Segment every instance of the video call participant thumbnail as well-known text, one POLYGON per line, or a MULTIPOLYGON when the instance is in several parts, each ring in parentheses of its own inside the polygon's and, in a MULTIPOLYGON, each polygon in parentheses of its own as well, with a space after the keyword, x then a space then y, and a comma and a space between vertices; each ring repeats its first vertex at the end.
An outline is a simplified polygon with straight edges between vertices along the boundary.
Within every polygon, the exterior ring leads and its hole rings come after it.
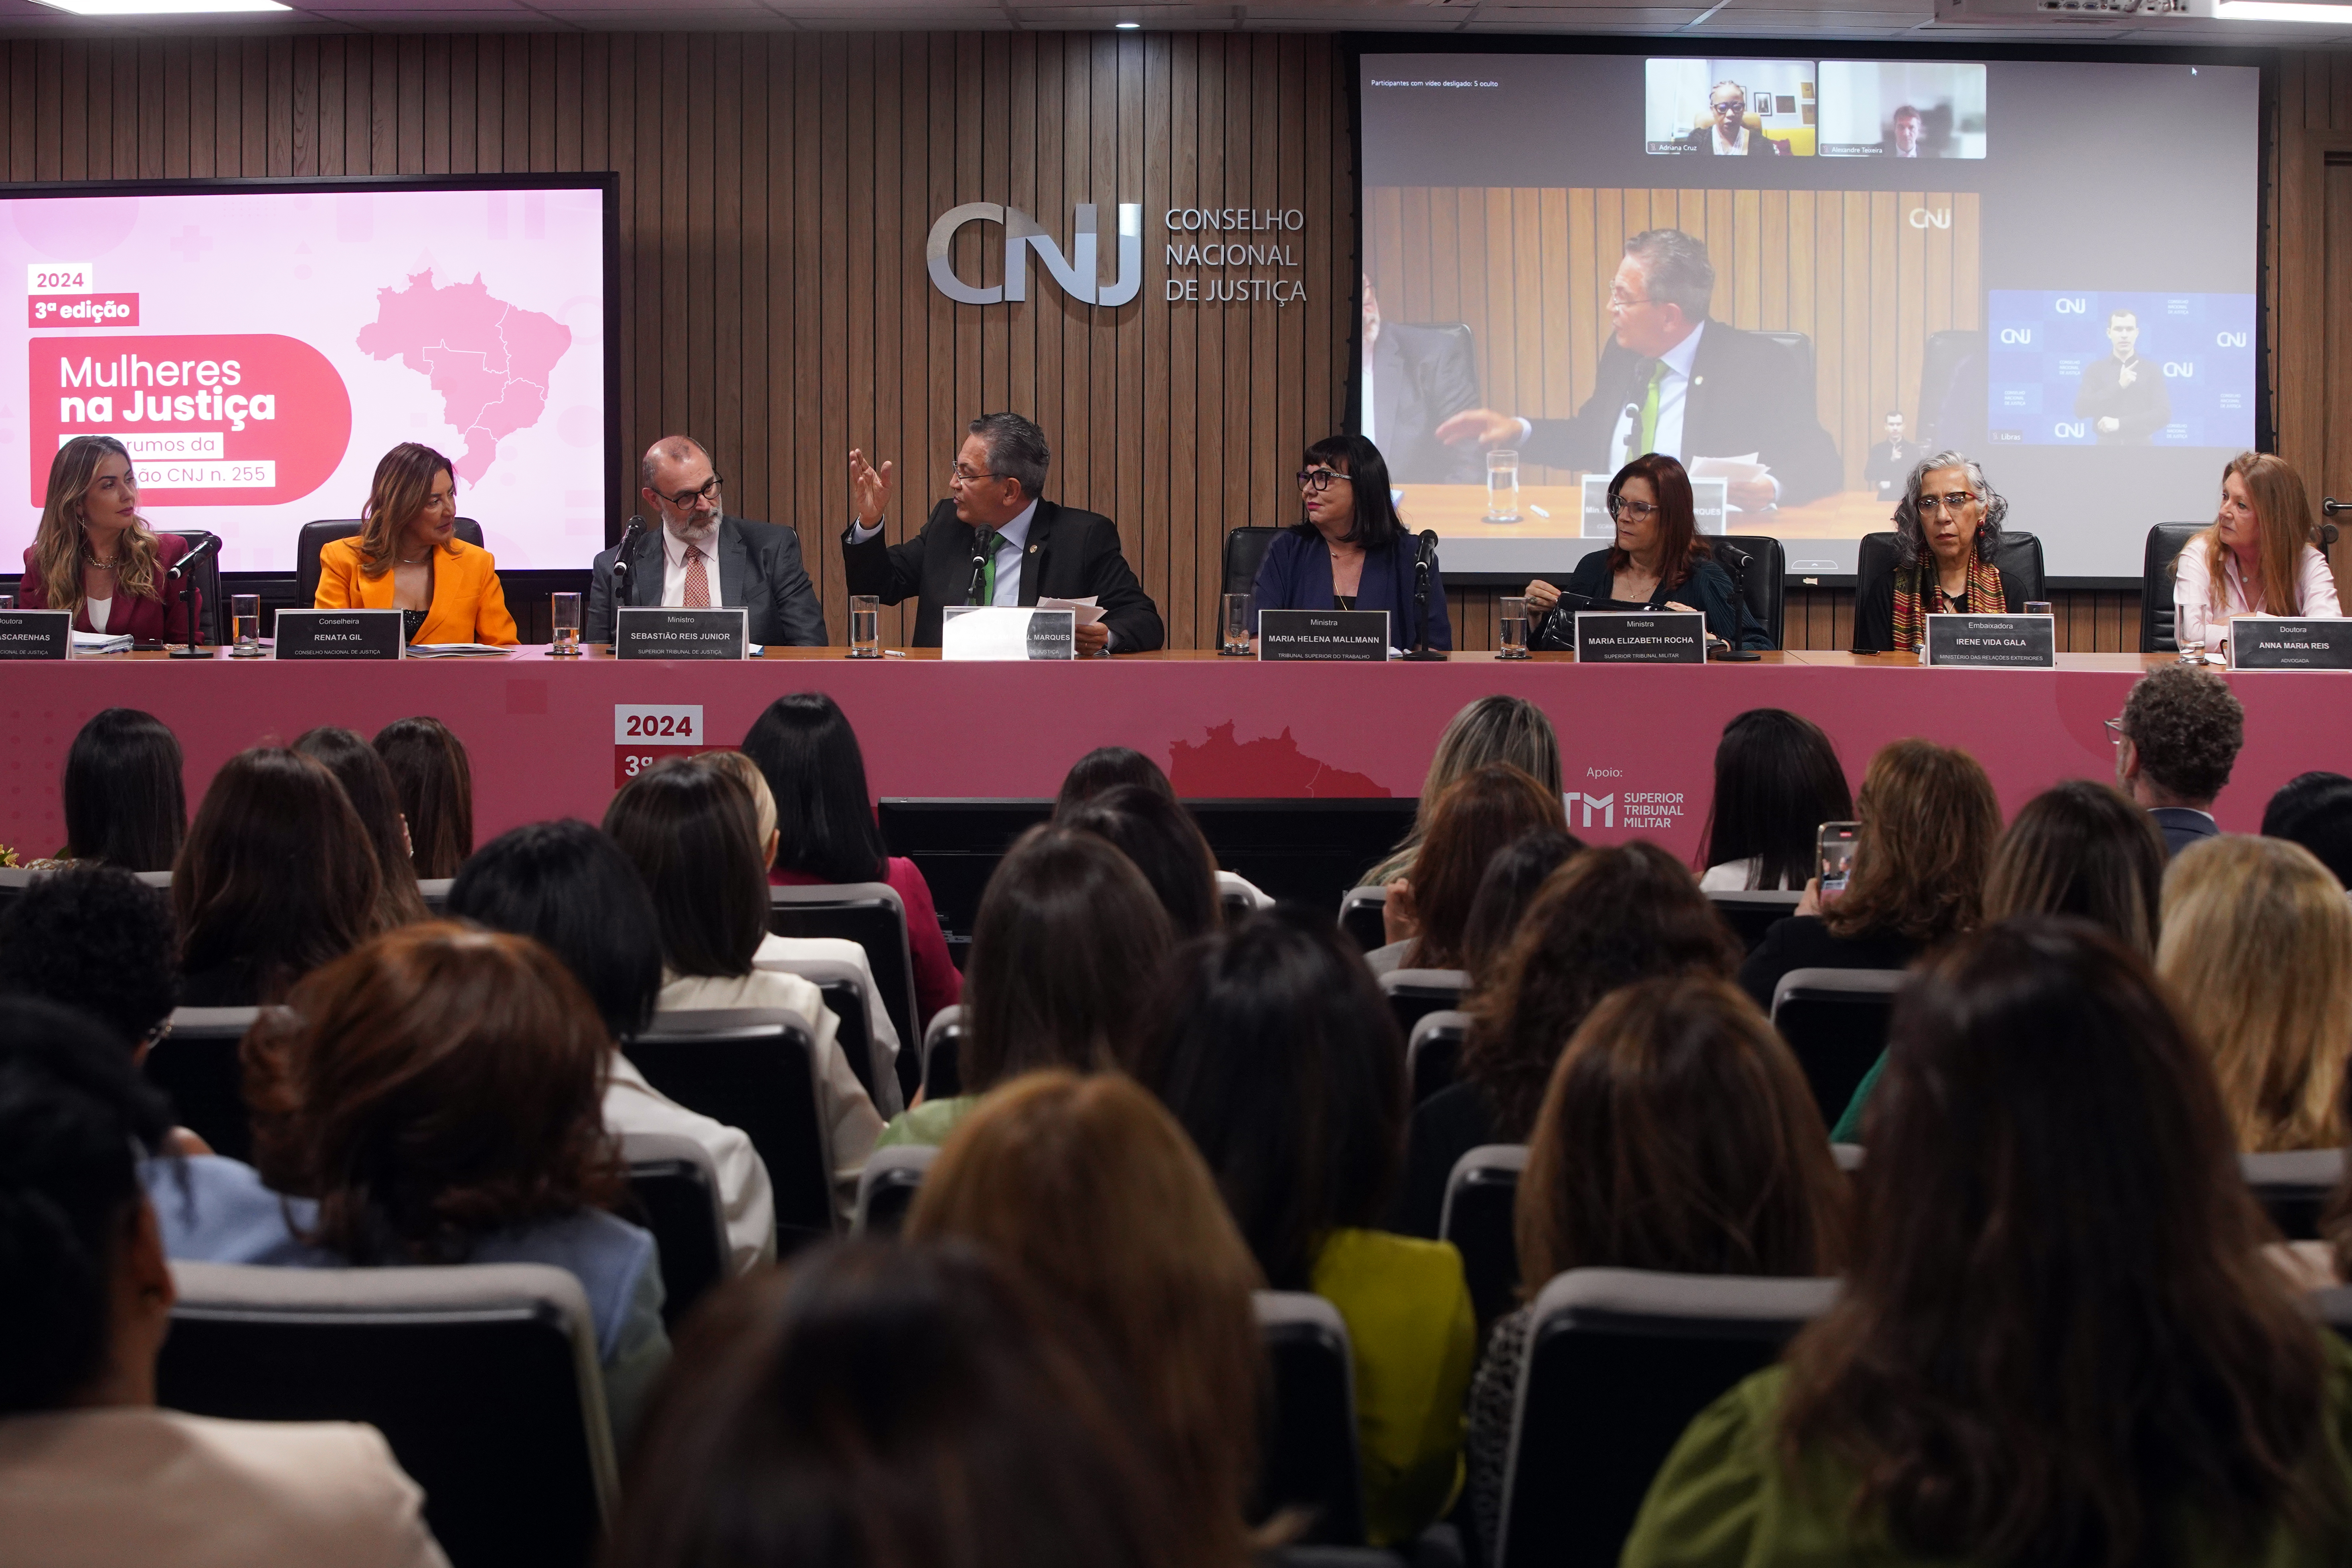
POLYGON ((1703 243, 1678 229, 1660 227, 1630 237, 1611 287, 1607 308, 1614 334, 1602 352, 1593 394, 1571 419, 1532 419, 1484 408, 1466 410, 1439 426, 1441 440, 1490 447, 1516 443, 1524 459, 1580 470, 1613 470, 1632 458, 1653 452, 1677 458, 1686 468, 1704 458, 1736 458, 1753 452, 1767 472, 1729 485, 1730 504, 1748 511, 1806 502, 1836 489, 1841 477, 1838 451, 1811 410, 1790 394, 1803 380, 1792 351, 1767 337, 1731 327, 1708 315, 1716 273, 1703 243))
MULTIPOLYGON (((621 604, 630 607, 743 607, 749 642, 763 646, 824 646, 827 640, 823 611, 803 564, 796 529, 726 514, 721 495, 723 482, 706 449, 690 437, 672 434, 655 442, 640 459, 641 500, 658 519, 658 533, 643 535, 632 545, 621 604)), ((616 546, 595 556, 583 640, 601 644, 613 638, 616 546)))
POLYGON ((1890 137, 1882 144, 1885 155, 1899 158, 1917 158, 1921 156, 1921 134, 1923 127, 1923 116, 1918 109, 1909 104, 1899 106, 1892 118, 1890 137))
POLYGON ((1472 346, 1465 331, 1385 321, 1371 277, 1362 276, 1364 364, 1361 433, 1390 458, 1390 478, 1398 483, 1478 483, 1484 470, 1477 452, 1438 440, 1437 427, 1453 416, 1475 405, 1478 400, 1472 346))
POLYGON ((1748 93, 1741 84, 1728 80, 1716 84, 1709 91, 1707 107, 1710 124, 1695 128, 1680 140, 1704 153, 1723 156, 1792 155, 1788 142, 1765 136, 1759 125, 1746 124, 1748 93))
POLYGON ((2171 405, 2161 365, 2141 356, 2137 350, 2141 331, 2135 311, 2121 309, 2111 312, 2105 331, 2113 350, 2110 356, 2084 364, 2075 403, 2075 416, 2091 421, 2097 441, 2103 445, 2145 445, 2171 421, 2171 405))

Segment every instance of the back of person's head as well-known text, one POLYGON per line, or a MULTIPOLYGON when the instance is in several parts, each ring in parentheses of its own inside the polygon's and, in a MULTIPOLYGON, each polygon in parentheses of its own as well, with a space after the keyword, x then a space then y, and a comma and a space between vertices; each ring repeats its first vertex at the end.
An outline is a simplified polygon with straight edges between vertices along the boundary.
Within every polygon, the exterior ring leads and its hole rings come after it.
POLYGON ((1174 788, 1164 772, 1147 755, 1129 747, 1103 746, 1089 752, 1069 769, 1057 793, 1055 813, 1057 821, 1066 812, 1122 784, 1141 786, 1175 799, 1174 788))
POLYGON ((419 889, 406 828, 390 771, 375 748, 351 730, 321 725, 298 738, 292 749, 322 763, 341 784, 373 847, 380 877, 380 922, 384 929, 429 917, 419 889))
POLYGON ((469 858, 449 889, 447 913, 484 927, 532 938, 555 954, 584 988, 614 1041, 625 1040, 650 1023, 663 979, 659 924, 641 876, 606 834, 583 822, 567 819, 521 826, 496 837, 469 858))
POLYGON ((2261 1247, 2268 1230, 2244 1184, 2213 1077, 2142 959, 2087 921, 2034 915, 1962 937, 1917 969, 1896 1002, 1885 1074, 1868 1103, 1870 1160, 1843 1297, 1794 1342, 1780 1431, 1787 1454, 1829 1453, 1861 1478, 1855 1515, 1882 1518, 1899 1553, 1991 1563, 2120 1563, 2166 1560, 2184 1509, 2251 1555, 2282 1508, 2311 1517, 2308 1465, 2322 1446, 2323 1354, 2317 1331, 2261 1247))
POLYGON ((127 1047, 139 1047, 150 1041, 171 1015, 176 997, 176 936, 169 896, 124 869, 99 864, 72 866, 35 880, 0 910, 0 994, 43 998, 75 1007, 107 1025, 127 1047))
POLYGON ((1392 1012, 1360 956, 1327 919, 1287 910, 1252 915, 1233 930, 1180 949, 1149 1011, 1149 1029, 1134 1072, 1185 1127, 1214 1173, 1227 1205, 1273 1289, 1305 1291, 1321 1241, 1335 1227, 1378 1226, 1398 1167, 1407 1111, 1403 1044, 1392 1012))
POLYGON ((758 765, 740 751, 715 751, 697 754, 689 760, 695 764, 730 774, 743 788, 752 805, 754 845, 764 865, 770 858, 770 844, 778 835, 777 814, 773 795, 758 765))
POLYGON ((2021 808, 1997 843, 1985 883, 1982 919, 1989 923, 2021 914, 2077 915, 2109 931, 2147 960, 2154 957, 2168 853, 2162 837, 2148 814, 2106 783, 2073 779, 2042 793, 2021 808))
POLYGON ((1092 1070, 1130 1064, 1145 1021, 1143 1013, 1173 942, 1168 917, 1148 881, 1125 856, 1098 837, 1047 825, 1025 833, 990 877, 975 921, 965 984, 966 1031, 960 1067, 966 1089, 980 1093, 1021 1072, 1052 1067, 1092 1070))
POLYGON ((2170 663, 2151 670, 2133 686, 2118 721, 2123 740, 2132 747, 2142 777, 2169 799, 2194 807, 2210 804, 2228 784, 2243 740, 2243 708, 2223 678, 2209 670, 2170 663))
POLYGON ((68 840, 62 853, 70 859, 101 861, 133 872, 172 869, 187 827, 182 751, 171 729, 142 710, 117 707, 100 710, 82 726, 69 748, 64 770, 62 794, 68 840))
POLYGON ((1431 816, 1411 874, 1412 907, 1419 933, 1405 956, 1408 965, 1427 968, 1462 968, 1464 933, 1479 888, 1492 857, 1525 834, 1546 830, 1565 833, 1565 819, 1560 795, 1509 763, 1484 764, 1463 778, 1441 796, 1431 816))
POLYGON ((1489 763, 1507 763, 1531 775, 1556 797, 1561 793, 1562 771, 1556 731, 1542 710, 1526 699, 1497 694, 1478 699, 1459 710, 1444 730, 1433 752, 1420 798, 1417 821, 1424 829, 1437 800, 1456 782, 1489 763))
POLYGON ((1891 932, 1928 944, 1979 923, 1986 875, 2002 826, 1997 796, 1981 765, 1965 752, 1916 738, 1892 742, 1872 757, 1856 805, 1858 833, 1849 883, 1822 917, 1832 933, 1843 937, 1891 932))
POLYGON ((1719 977, 1687 974, 1641 981, 1607 995, 1568 1041, 1538 1114, 1517 1196, 1516 1241, 1529 1299, 1555 1274, 1577 1268, 1610 1267, 1696 1274, 1806 1276, 1832 1273, 1843 1260, 1847 1184, 1831 1156, 1827 1134, 1803 1071, 1747 994, 1719 977))
POLYGON ((1462 967, 1469 973, 1473 986, 1482 985, 1503 952, 1517 936, 1522 918, 1538 890, 1554 870, 1583 847, 1580 840, 1566 831, 1545 828, 1526 832, 1491 855, 1473 898, 1461 941, 1462 967))
POLYGON ((456 733, 437 719, 421 716, 396 721, 377 732, 373 742, 392 777, 400 811, 406 822, 416 876, 429 879, 453 878, 473 848, 473 795, 468 755, 456 733))
POLYGON ((1055 826, 1094 834, 1118 848, 1141 872, 1160 900, 1178 941, 1195 937, 1216 928, 1223 913, 1213 854, 1192 815, 1170 795, 1141 785, 1124 784, 1055 815, 1055 826))
POLYGON ((849 721, 831 697, 820 692, 800 692, 775 699, 745 735, 740 749, 762 773, 773 799, 779 840, 774 868, 838 884, 873 881, 885 874, 886 852, 868 789, 862 751, 849 721))
POLYGON ((171 891, 181 936, 181 971, 185 975, 234 966, 250 972, 264 1001, 274 1001, 300 975, 349 952, 377 931, 381 885, 373 847, 341 784, 321 763, 289 750, 263 747, 238 753, 215 773, 173 871, 171 891))
POLYGON ((635 867, 651 897, 659 930, 663 963, 675 974, 688 976, 739 976, 748 974, 766 928, 770 904, 767 880, 758 848, 753 801, 740 780, 726 770, 704 766, 690 758, 667 759, 635 776, 616 794, 604 818, 603 829, 635 867))
POLYGON ((1196 1549, 1158 1452, 1137 1431, 1122 1381, 1104 1352, 1012 1267, 971 1247, 846 1243, 818 1247, 716 1293, 685 1327, 677 1354, 643 1421, 604 1562, 606 1568, 708 1568, 714 1564, 785 1563, 872 1568, 956 1563, 961 1568, 1229 1568, 1196 1549))
POLYGON ((1812 872, 1820 825, 1853 818, 1853 802, 1842 764, 1826 733, 1811 721, 1786 710, 1765 708, 1743 711, 1726 724, 1715 756, 1714 788, 1703 837, 1703 868, 1757 859, 1753 886, 1763 889, 1801 888, 1812 872))
POLYGON ((1473 1021, 1463 1047, 1462 1074, 1484 1091, 1502 1141, 1526 1142, 1561 1050, 1603 995, 1640 979, 1685 974, 1729 978, 1740 956, 1731 934, 1686 868, 1654 843, 1638 842, 1587 848, 1555 869, 1529 905, 1516 940, 1503 952, 1488 983, 1469 1005, 1473 1021))
POLYGON ((89 1396, 128 1347, 117 1345, 116 1278, 139 1231, 144 1202, 137 1161, 164 1152, 172 1123, 162 1096, 141 1078, 130 1056, 92 1020, 50 1002, 12 998, 0 1002, 0 1331, 19 1352, 0 1359, 0 1416, 63 1408, 89 1396))
POLYGON ((241 1051, 257 1170, 275 1191, 319 1200, 313 1241, 359 1262, 462 1262, 478 1235, 609 1203, 623 1188, 617 1153, 603 1126, 601 1104, 609 1038, 588 995, 557 958, 530 939, 434 921, 397 929, 310 976, 247 1034, 241 1051))
POLYGON ((2352 776, 2316 770, 2295 776, 2273 795, 2265 809, 2260 830, 2263 836, 2295 842, 2313 853, 2347 888, 2352 888, 2352 776))
POLYGON ((1239 1554, 1245 1491, 1251 1479, 1262 1352, 1250 1294, 1262 1278, 1200 1156, 1180 1125, 1144 1090, 1121 1074, 1076 1075, 1056 1070, 1018 1078, 993 1092, 950 1134, 908 1216, 910 1238, 971 1240, 1010 1260, 1069 1307, 1110 1352, 1139 1402, 1139 1414, 1165 1447, 1188 1521, 1239 1554))
POLYGON ((2284 840, 2229 834, 2193 844, 2174 859, 2162 883, 2163 933, 2158 948, 2158 967, 2177 997, 2182 1016, 2210 1056, 2239 1146, 2246 1152, 2331 1147, 2346 1141, 2336 1101, 2352 1041, 2352 905, 2341 886, 2310 852, 2284 840))

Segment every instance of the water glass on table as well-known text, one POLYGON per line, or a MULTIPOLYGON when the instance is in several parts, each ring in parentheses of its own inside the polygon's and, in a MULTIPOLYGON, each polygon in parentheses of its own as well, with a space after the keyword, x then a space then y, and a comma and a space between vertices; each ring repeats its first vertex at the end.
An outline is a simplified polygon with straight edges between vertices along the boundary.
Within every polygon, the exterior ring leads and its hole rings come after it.
POLYGON ((259 636, 260 603, 258 595, 241 594, 231 595, 232 639, 230 657, 243 658, 262 657, 259 636))
POLYGON ((1519 507, 1519 452, 1511 448, 1496 448, 1487 452, 1486 458, 1486 469, 1487 506, 1484 521, 1489 523, 1515 523, 1522 521, 1519 507))
POLYGON ((551 593, 550 600, 551 637, 551 657, 579 657, 582 623, 582 595, 577 592, 551 593))
POLYGON ((849 658, 878 658, 882 657, 879 642, 879 618, 880 604, 878 595, 858 595, 849 598, 849 658))
POLYGON ((1226 656, 1246 656, 1251 652, 1250 637, 1252 595, 1227 594, 1223 596, 1223 617, 1220 653, 1226 656))
POLYGON ((1523 659, 1530 658, 1528 644, 1528 617, 1525 596, 1503 596, 1499 601, 1498 635, 1498 658, 1505 659, 1523 659))

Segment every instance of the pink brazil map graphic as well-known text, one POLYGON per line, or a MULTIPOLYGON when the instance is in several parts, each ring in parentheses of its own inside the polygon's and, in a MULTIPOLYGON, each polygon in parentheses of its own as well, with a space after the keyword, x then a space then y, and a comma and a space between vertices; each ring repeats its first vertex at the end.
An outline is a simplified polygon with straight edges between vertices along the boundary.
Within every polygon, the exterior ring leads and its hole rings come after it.
POLYGON ((572 344, 572 330, 547 314, 521 309, 493 297, 478 275, 471 282, 436 287, 429 271, 410 276, 404 288, 379 289, 377 320, 359 331, 357 346, 378 361, 398 357, 406 368, 424 374, 443 398, 446 422, 463 433, 466 446, 454 463, 458 479, 471 485, 492 467, 499 439, 536 424, 545 410, 551 372, 572 344))

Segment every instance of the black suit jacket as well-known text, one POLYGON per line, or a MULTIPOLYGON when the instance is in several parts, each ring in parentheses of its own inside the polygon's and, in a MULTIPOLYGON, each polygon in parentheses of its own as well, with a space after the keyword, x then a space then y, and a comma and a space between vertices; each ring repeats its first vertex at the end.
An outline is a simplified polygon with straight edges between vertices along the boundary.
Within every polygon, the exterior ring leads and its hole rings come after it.
MULTIPOLYGON (((745 607, 749 641, 764 646, 825 646, 828 639, 823 611, 803 561, 796 531, 789 526, 723 515, 712 548, 718 573, 716 605, 745 607)), ((625 605, 633 607, 658 607, 663 595, 666 569, 661 524, 652 521, 633 549, 625 605)), ((618 545, 595 555, 583 637, 586 643, 610 642, 614 620, 613 567, 618 545)))
MULTIPOLYGON (((1033 606, 1041 597, 1097 598, 1113 636, 1114 652, 1150 651, 1164 646, 1165 631, 1160 614, 1124 559, 1115 523, 1102 515, 1040 500, 1031 522, 1020 580, 1019 602, 1033 606)), ((896 605, 911 595, 919 596, 913 647, 939 647, 942 639, 943 606, 968 602, 975 529, 957 517, 952 500, 941 500, 916 537, 895 546, 887 544, 881 532, 862 543, 852 542, 855 522, 841 535, 847 588, 851 595, 876 595, 884 604, 896 605)))
MULTIPOLYGON (((1754 451, 1780 482, 1781 505, 1797 505, 1839 489, 1843 471, 1834 444, 1794 391, 1801 384, 1801 367, 1787 346, 1710 319, 1705 324, 1685 400, 1682 447, 1688 457, 1735 457, 1754 451)), ((1611 338, 1603 351, 1592 395, 1570 419, 1535 420, 1522 455, 1529 460, 1586 471, 1612 471, 1608 442, 1624 405, 1641 400, 1653 363, 1611 338)))
POLYGON ((1434 431, 1446 418, 1479 404, 1473 356, 1464 335, 1442 329, 1382 321, 1373 352, 1374 441, 1387 463, 1391 479, 1397 483, 1478 483, 1484 479, 1484 456, 1473 444, 1465 449, 1437 441, 1434 431))
POLYGON ((2084 365, 2074 411, 2077 417, 2094 421, 2100 417, 2117 417, 2121 426, 2115 433, 2095 432, 2097 443, 2110 445, 2146 444, 2170 421, 2170 402, 2160 363, 2138 356, 2134 383, 2128 389, 2120 384, 2122 364, 2110 354, 2084 365))
POLYGON ((2168 858, 2205 838, 2217 836, 2221 829, 2209 813, 2192 808, 2172 807, 2149 808, 2149 815, 2166 839, 2168 858))

